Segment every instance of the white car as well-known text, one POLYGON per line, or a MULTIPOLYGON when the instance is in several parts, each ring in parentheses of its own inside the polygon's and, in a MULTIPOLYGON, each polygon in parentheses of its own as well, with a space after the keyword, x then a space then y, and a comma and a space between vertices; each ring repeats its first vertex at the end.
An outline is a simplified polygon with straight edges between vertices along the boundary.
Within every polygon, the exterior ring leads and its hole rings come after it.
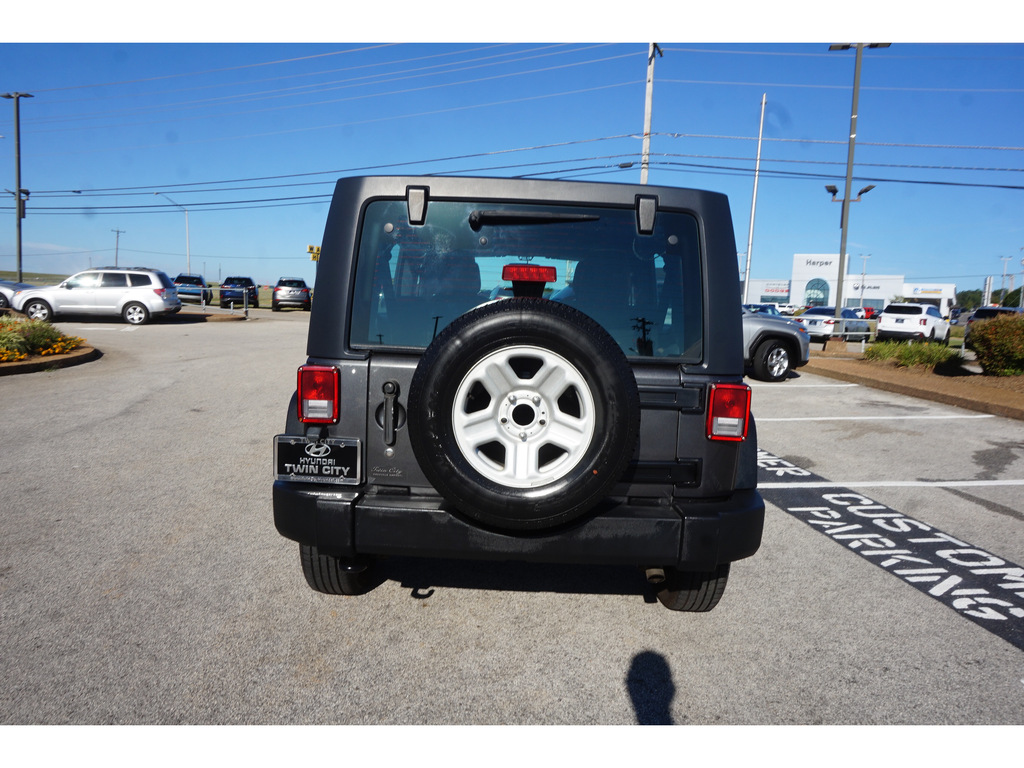
POLYGON ((36 286, 29 284, 3 280, 0 280, 0 309, 9 308, 14 295, 19 291, 29 289, 36 286))
POLYGON ((145 324, 152 316, 173 314, 181 310, 181 303, 174 285, 165 273, 155 269, 110 267, 93 269, 77 273, 56 286, 31 287, 14 294, 11 304, 13 309, 26 315, 29 319, 50 320, 63 315, 98 315, 119 316, 132 325, 145 324))
POLYGON ((876 339, 937 341, 943 343, 948 343, 950 335, 950 323, 943 319, 937 307, 929 304, 903 303, 894 303, 886 306, 879 317, 876 332, 876 339))

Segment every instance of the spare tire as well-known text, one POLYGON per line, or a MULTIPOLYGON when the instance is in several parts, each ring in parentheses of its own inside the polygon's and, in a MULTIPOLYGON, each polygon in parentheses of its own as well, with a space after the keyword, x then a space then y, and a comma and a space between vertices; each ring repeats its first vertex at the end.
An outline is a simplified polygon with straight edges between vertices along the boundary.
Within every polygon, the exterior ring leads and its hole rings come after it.
POLYGON ((639 432, 640 410, 635 377, 620 347, 598 323, 572 307, 545 299, 513 298, 490 303, 462 315, 445 328, 426 349, 410 382, 408 429, 414 454, 427 479, 463 515, 495 529, 536 530, 561 525, 582 516, 601 500, 622 475, 634 453, 639 432))

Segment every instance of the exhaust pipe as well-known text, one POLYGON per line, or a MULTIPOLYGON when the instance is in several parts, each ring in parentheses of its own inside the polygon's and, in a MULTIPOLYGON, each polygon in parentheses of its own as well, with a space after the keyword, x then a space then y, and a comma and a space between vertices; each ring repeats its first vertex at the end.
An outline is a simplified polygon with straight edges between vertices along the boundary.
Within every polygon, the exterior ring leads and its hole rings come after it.
POLYGON ((665 582, 666 578, 664 569, 659 567, 649 568, 645 570, 645 576, 648 583, 654 585, 659 585, 665 582))

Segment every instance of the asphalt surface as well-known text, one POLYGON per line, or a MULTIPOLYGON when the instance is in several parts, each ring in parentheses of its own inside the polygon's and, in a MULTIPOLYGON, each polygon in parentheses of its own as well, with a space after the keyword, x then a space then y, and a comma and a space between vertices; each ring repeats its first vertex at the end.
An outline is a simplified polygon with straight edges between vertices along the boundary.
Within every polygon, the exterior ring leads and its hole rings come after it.
MULTIPOLYGON (((1017 618, 987 624, 900 579, 792 511, 823 504, 821 487, 772 487, 762 551, 735 566, 720 607, 707 614, 679 614, 662 609, 637 570, 397 559, 385 562, 379 587, 355 599, 311 592, 301 575, 297 546, 276 534, 271 509, 272 436, 281 430, 297 367, 305 360, 305 314, 257 311, 250 322, 170 322, 132 328, 116 322, 60 324, 104 351, 101 359, 73 368, 0 378, 5 427, 0 472, 4 512, 0 519, 0 669, 4 724, 1024 724, 1024 651, 996 627, 1020 626, 1017 618)), ((1020 423, 806 374, 777 385, 753 384, 760 447, 786 465, 766 459, 762 480, 772 484, 810 476, 774 474, 787 465, 855 491, 1008 563, 1024 564, 1024 518, 1018 498, 1024 478, 1024 440, 1020 423)))

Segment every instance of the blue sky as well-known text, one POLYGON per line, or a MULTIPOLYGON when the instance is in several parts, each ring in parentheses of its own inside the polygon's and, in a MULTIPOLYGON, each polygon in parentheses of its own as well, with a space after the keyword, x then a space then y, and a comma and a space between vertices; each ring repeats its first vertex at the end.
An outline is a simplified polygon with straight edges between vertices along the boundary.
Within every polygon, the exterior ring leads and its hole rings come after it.
MULTIPOLYGON (((320 242, 334 179, 353 173, 431 173, 565 178, 638 183, 648 38, 656 35, 663 53, 655 63, 650 183, 712 189, 730 196, 738 251, 746 251, 761 97, 767 96, 751 277, 788 279, 794 253, 837 253, 841 205, 833 203, 823 187, 844 184, 855 53, 828 51, 837 31, 829 24, 794 34, 723 23, 700 36, 681 19, 654 30, 619 29, 637 42, 593 42, 621 38, 608 28, 546 27, 542 36, 524 26, 469 25, 452 32, 412 24, 345 26, 338 43, 301 42, 320 35, 312 15, 300 22, 228 34, 226 20, 197 36, 191 27, 123 29, 109 35, 96 17, 80 32, 73 17, 0 47, 0 91, 33 93, 21 102, 22 186, 31 191, 23 232, 23 270, 67 274, 94 265, 118 263, 152 265, 174 275, 186 268, 185 214, 188 207, 191 267, 211 280, 242 273, 267 284, 284 275, 315 277, 306 247, 320 242), (391 38, 425 42, 380 43, 391 38), (163 42, 208 39, 234 42, 163 42)), ((850 270, 882 274, 903 274, 913 281, 955 282, 960 289, 980 288, 985 276, 1022 271, 1024 232, 1024 44, 1004 41, 1004 27, 931 29, 932 42, 904 15, 900 24, 843 28, 893 46, 864 52, 853 191, 876 184, 850 211, 850 270)), ((0 115, 0 188, 15 188, 13 107, 3 99, 0 115)), ((0 269, 15 269, 13 196, 5 192, 0 203, 0 269)))

